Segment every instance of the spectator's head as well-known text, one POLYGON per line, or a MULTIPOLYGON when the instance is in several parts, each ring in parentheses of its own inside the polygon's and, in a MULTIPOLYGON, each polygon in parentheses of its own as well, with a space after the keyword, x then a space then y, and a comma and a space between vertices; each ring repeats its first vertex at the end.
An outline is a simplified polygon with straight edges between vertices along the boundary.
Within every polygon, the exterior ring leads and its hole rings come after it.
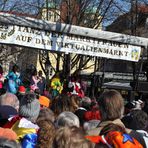
POLYGON ((38 132, 38 136, 37 145, 35 146, 40 147, 45 147, 52 148, 53 142, 53 138, 54 140, 56 130, 54 125, 51 121, 47 120, 42 120, 44 121, 40 121, 39 126, 40 128, 38 132))
POLYGON ((125 104, 125 109, 124 113, 127 114, 133 109, 135 108, 134 104, 131 102, 129 102, 125 104))
POLYGON ((18 112, 19 108, 19 101, 16 95, 15 95, 11 93, 6 93, 0 96, 0 105, 8 105, 14 107, 18 112))
POLYGON ((22 116, 29 120, 33 122, 35 122, 39 114, 40 108, 40 104, 36 97, 37 96, 33 93, 29 93, 25 94, 25 95, 20 104, 20 107, 19 112, 20 116, 22 116))
POLYGON ((16 141, 7 139, 5 138, 0 138, 0 147, 3 148, 21 148, 21 147, 16 141))
POLYGON ((126 127, 134 130, 143 130, 148 131, 148 117, 147 113, 146 113, 143 111, 138 109, 136 110, 132 110, 129 115, 125 116, 122 120, 126 127))
POLYGON ((109 91, 105 91, 100 97, 98 101, 101 117, 101 120, 114 120, 122 117, 124 110, 124 101, 121 95, 118 91, 114 90, 107 90, 109 91))
POLYGON ((79 119, 74 113, 70 112, 62 112, 57 118, 57 119, 56 123, 58 127, 62 127, 69 126, 69 127, 74 126, 79 127, 80 125, 79 119))
POLYGON ((8 105, 4 105, 0 106, 0 115, 2 119, 9 119, 9 118, 18 114, 17 110, 13 107, 8 105))
POLYGON ((14 66, 13 64, 12 70, 14 73, 19 72, 19 66, 15 64, 14 66))
POLYGON ((77 109, 79 108, 81 99, 78 95, 72 95, 70 98, 73 110, 73 112, 77 109))
POLYGON ((92 148, 92 143, 90 142, 86 139, 85 139, 84 135, 85 135, 83 131, 79 128, 75 127, 65 127, 58 129, 56 132, 56 134, 54 142, 54 146, 60 148, 92 148))
POLYGON ((44 96, 39 96, 39 100, 41 108, 41 109, 46 107, 47 109, 50 105, 50 99, 44 96))
POLYGON ((83 97, 81 101, 81 107, 83 107, 87 109, 89 109, 91 104, 91 99, 88 97, 83 97))
POLYGON ((60 113, 61 113, 65 111, 72 111, 72 107, 70 99, 67 95, 58 95, 60 96, 56 96, 53 100, 52 103, 51 108, 57 117, 60 113))
POLYGON ((40 110, 40 112, 36 122, 37 122, 38 126, 39 124, 39 123, 45 120, 49 120, 54 123, 55 119, 55 117, 53 111, 47 108, 42 108, 44 109, 40 110))
POLYGON ((17 135, 16 134, 13 130, 5 128, 1 128, 0 126, 0 137, 9 139, 10 140, 16 140, 17 139, 17 135))

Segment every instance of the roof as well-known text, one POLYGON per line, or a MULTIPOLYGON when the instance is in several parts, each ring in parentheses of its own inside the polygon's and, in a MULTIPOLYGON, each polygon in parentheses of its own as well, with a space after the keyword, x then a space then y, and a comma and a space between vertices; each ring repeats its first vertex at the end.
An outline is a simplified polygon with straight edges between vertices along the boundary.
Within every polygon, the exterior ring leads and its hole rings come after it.
POLYGON ((140 5, 139 7, 138 5, 138 11, 142 13, 147 13, 148 15, 148 6, 144 5, 140 5))
POLYGON ((124 82, 125 83, 121 82, 117 82, 111 81, 112 82, 105 83, 103 84, 103 88, 117 89, 122 90, 122 89, 125 90, 132 90, 132 86, 131 88, 130 83, 124 82))
MULTIPOLYGON (((48 9, 57 9, 58 8, 58 4, 57 4, 54 2, 49 2, 48 5, 48 9)), ((47 8, 47 4, 45 2, 44 7, 47 8)))
POLYGON ((33 18, 36 18, 34 19, 39 18, 39 16, 34 14, 33 16, 33 14, 23 13, 18 12, 14 11, 0 11, 0 13, 4 13, 11 14, 18 16, 22 17, 21 16, 33 18))

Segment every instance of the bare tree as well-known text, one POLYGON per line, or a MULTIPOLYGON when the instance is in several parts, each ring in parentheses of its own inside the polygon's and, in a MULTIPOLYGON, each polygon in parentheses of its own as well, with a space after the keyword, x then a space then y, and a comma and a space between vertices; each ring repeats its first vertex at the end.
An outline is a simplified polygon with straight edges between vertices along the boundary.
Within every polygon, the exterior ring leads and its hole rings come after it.
MULTIPOLYGON (((62 1, 54 0, 44 0, 46 1, 40 0, 12 0, 4 0, 0 1, 0 10, 3 11, 15 12, 19 13, 23 13, 27 16, 28 15, 33 15, 34 17, 39 16, 41 17, 43 8, 46 7, 48 13, 49 8, 48 7, 48 3, 52 3, 51 2, 55 3, 55 9, 60 9, 62 14, 63 11, 63 16, 61 13, 61 22, 68 24, 76 25, 97 29, 101 25, 105 26, 112 22, 114 19, 123 14, 129 11, 130 7, 130 0, 97 0, 99 1, 93 0, 60 0, 62 1), (65 4, 65 8, 64 9, 60 8, 65 4)), ((61 63, 64 63, 63 68, 64 70, 68 70, 69 66, 71 71, 72 70, 76 67, 78 68, 74 71, 74 73, 78 73, 83 69, 84 69, 88 68, 87 64, 92 58, 92 57, 81 55, 70 55, 72 54, 65 55, 62 53, 55 53, 57 54, 55 57, 57 65, 54 68, 55 72, 60 70, 60 61, 64 61, 61 63)), ((45 62, 51 59, 47 56, 49 52, 45 51, 47 52, 40 52, 40 62, 44 72, 45 72, 45 62)), ((96 62, 95 62, 88 66, 93 66, 97 63, 101 65, 100 63, 96 62)), ((147 0, 143 0, 143 3, 147 3, 147 0)), ((98 70, 98 67, 93 69, 98 70)), ((95 59, 98 61, 99 57, 95 59)), ((48 14, 47 12, 47 16, 48 18, 48 14)))

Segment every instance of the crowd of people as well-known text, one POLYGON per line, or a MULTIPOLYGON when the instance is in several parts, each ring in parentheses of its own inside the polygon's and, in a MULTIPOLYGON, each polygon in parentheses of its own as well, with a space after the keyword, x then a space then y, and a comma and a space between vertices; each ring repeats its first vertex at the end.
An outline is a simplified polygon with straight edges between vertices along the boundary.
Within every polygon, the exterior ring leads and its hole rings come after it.
POLYGON ((122 147, 129 148, 144 148, 148 147, 148 119, 147 100, 135 100, 132 102, 125 103, 124 99, 119 91, 111 89, 103 91, 101 95, 97 98, 91 98, 85 95, 85 92, 82 87, 78 77, 74 76, 66 82, 60 79, 60 73, 58 73, 51 79, 50 84, 47 84, 46 80, 42 75, 42 71, 37 72, 36 68, 30 77, 30 83, 29 88, 25 86, 19 72, 19 67, 15 64, 12 69, 5 78, 3 75, 3 70, 0 66, 0 147, 13 148, 80 148, 118 148, 122 147))

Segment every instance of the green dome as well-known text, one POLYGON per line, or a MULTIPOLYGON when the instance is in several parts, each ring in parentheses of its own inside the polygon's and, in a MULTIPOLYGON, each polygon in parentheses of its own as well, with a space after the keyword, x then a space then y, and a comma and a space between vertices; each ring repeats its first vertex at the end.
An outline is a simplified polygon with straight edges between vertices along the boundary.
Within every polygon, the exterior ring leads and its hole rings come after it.
MULTIPOLYGON (((57 5, 53 2, 48 2, 48 7, 49 9, 56 8, 57 8, 57 5)), ((44 6, 46 9, 47 6, 45 2, 44 6)))
POLYGON ((97 7, 92 7, 94 8, 87 8, 85 12, 88 13, 94 13, 95 14, 97 10, 97 7))

